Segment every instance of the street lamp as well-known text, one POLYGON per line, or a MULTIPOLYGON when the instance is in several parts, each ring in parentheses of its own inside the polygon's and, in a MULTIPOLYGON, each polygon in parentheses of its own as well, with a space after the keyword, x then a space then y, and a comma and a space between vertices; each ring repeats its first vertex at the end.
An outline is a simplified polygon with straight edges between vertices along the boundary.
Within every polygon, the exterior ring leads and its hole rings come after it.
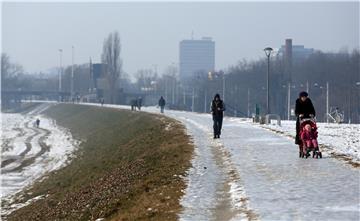
MULTIPOLYGON (((326 82, 326 122, 329 123, 329 84, 330 83, 326 82)), ((325 88, 317 83, 314 83, 314 87, 319 87, 319 89, 323 89, 325 88)))
POLYGON ((70 96, 72 101, 74 97, 74 46, 72 46, 72 59, 71 74, 71 94, 70 96))
POLYGON ((270 114, 269 92, 269 76, 270 62, 270 58, 271 52, 274 50, 270 47, 268 47, 264 49, 264 51, 266 55, 268 60, 267 73, 267 114, 270 114))
POLYGON ((60 94, 62 90, 62 54, 63 50, 62 49, 58 49, 59 53, 60 63, 59 78, 59 99, 61 102, 61 96, 60 94))

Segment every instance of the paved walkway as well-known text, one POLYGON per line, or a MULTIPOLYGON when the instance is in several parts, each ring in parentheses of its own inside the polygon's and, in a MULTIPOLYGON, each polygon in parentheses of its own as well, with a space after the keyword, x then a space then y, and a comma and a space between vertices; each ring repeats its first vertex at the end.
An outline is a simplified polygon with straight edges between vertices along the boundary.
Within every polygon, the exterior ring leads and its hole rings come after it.
POLYGON ((229 118, 224 118, 223 134, 220 140, 212 140, 212 121, 210 115, 198 114, 185 112, 167 111, 167 115, 183 122, 193 137, 196 148, 193 167, 188 176, 189 184, 182 202, 185 209, 181 215, 182 220, 238 220, 249 219, 272 220, 360 220, 360 190, 359 170, 324 154, 323 159, 298 159, 298 150, 293 141, 285 137, 252 125, 248 122, 243 122, 239 119, 229 118))

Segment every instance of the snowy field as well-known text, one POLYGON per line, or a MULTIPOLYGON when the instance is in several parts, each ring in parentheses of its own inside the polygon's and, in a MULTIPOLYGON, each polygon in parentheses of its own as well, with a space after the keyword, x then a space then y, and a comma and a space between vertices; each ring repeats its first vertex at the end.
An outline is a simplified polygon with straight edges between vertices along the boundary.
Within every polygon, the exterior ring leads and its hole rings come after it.
MULTIPOLYGON (((354 161, 360 163, 360 124, 346 124, 324 123, 317 123, 318 129, 318 140, 319 144, 327 147, 331 152, 342 155, 345 155, 349 157, 354 161)), ((295 127, 297 122, 293 121, 282 121, 280 126, 275 124, 267 125, 261 125, 261 127, 266 128, 280 132, 287 136, 295 137, 296 131, 295 127)), ((253 124, 258 126, 258 124, 253 124)))
MULTIPOLYGON (((1 214, 7 214, 13 210, 24 205, 13 205, 10 207, 6 206, 12 202, 14 195, 28 187, 37 179, 42 177, 49 172, 60 168, 65 165, 71 154, 78 145, 78 141, 74 140, 69 132, 64 128, 59 127, 54 121, 40 114, 50 105, 46 104, 38 107, 26 115, 1 113, 1 124, 2 128, 1 141, 1 194, 2 205, 1 214), (40 127, 38 128, 34 125, 36 118, 40 119, 40 127)), ((42 196, 38 196, 40 199, 42 196)))

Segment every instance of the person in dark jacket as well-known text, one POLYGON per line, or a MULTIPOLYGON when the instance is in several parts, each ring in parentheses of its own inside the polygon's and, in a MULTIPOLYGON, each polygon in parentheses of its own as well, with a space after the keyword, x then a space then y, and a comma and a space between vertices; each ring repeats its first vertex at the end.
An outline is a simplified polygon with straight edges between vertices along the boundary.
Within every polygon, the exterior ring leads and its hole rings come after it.
POLYGON ((212 102, 211 103, 211 111, 213 119, 214 138, 214 139, 219 138, 220 138, 222 125, 223 117, 223 113, 225 110, 225 106, 224 102, 220 99, 220 95, 218 94, 216 94, 212 102))
POLYGON ((158 104, 160 108, 162 114, 163 112, 164 114, 164 108, 166 103, 164 98, 161 96, 161 98, 159 100, 158 104))
POLYGON ((39 128, 40 124, 40 119, 37 118, 36 121, 36 127, 39 128))
POLYGON ((311 118, 316 116, 315 110, 311 100, 308 96, 308 93, 304 91, 299 94, 299 98, 296 101, 295 110, 295 114, 297 118, 296 125, 296 134, 295 143, 300 145, 301 144, 299 135, 300 129, 300 120, 303 118, 311 118))

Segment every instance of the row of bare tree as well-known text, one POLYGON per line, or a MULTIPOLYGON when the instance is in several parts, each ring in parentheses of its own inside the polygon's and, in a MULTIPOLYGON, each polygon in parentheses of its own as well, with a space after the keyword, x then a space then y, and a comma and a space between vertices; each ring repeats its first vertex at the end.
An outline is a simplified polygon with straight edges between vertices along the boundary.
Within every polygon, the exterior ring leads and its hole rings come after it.
MULTIPOLYGON (((180 84, 177 67, 173 64, 168 66, 160 75, 156 69, 141 69, 134 74, 135 82, 131 82, 127 74, 122 70, 121 47, 120 35, 116 31, 111 33, 104 39, 101 60, 107 67, 102 77, 107 80, 110 96, 110 103, 114 103, 119 95, 119 89, 126 93, 147 96, 164 96, 172 107, 202 112, 208 110, 208 105, 216 92, 225 97, 225 101, 231 110, 230 115, 248 116, 254 113, 257 105, 264 114, 266 104, 266 75, 267 63, 265 58, 260 60, 249 62, 243 60, 224 71, 220 71, 211 76, 206 73, 194 73, 194 77, 188 82, 180 84)), ((360 123, 360 54, 358 49, 351 52, 330 53, 316 52, 306 59, 293 62, 291 73, 290 97, 292 109, 299 92, 307 89, 316 109, 320 120, 325 119, 326 107, 326 83, 329 83, 330 107, 339 107, 345 114, 345 119, 360 123)), ((56 90, 58 83, 58 74, 25 74, 21 65, 12 62, 7 54, 1 54, 1 83, 2 89, 47 90, 56 90)), ((270 109, 272 113, 280 114, 283 119, 287 119, 287 104, 289 88, 289 84, 283 57, 272 57, 270 65, 270 109)), ((74 86, 76 94, 87 94, 91 86, 90 71, 90 65, 87 63, 74 66, 74 86)), ((65 67, 62 79, 63 91, 70 91, 71 73, 71 67, 65 67)))

